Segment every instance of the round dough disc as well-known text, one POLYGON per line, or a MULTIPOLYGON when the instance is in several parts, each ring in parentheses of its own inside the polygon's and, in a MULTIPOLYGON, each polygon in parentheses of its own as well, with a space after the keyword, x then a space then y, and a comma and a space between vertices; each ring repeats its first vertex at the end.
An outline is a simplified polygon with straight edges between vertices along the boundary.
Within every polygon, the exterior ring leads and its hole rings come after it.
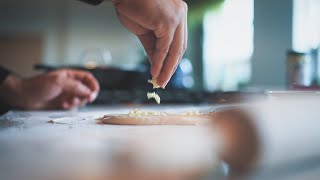
POLYGON ((127 115, 111 115, 109 116, 107 115, 101 118, 102 122, 106 124, 125 125, 194 125, 207 124, 210 118, 206 115, 172 115, 164 116, 158 115, 144 116, 140 116, 134 117, 127 115))

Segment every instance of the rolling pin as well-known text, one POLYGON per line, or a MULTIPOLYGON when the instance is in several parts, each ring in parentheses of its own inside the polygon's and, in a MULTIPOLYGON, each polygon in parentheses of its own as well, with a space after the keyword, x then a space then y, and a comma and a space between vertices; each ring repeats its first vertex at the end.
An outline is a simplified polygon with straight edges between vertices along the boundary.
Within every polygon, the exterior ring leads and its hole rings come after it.
POLYGON ((320 99, 317 95, 313 96, 299 96, 291 95, 284 98, 278 98, 262 102, 249 104, 233 108, 228 108, 215 112, 212 117, 211 125, 222 143, 219 150, 220 156, 230 167, 232 173, 237 177, 253 172, 260 169, 269 169, 274 170, 292 165, 297 165, 305 163, 310 160, 320 157, 320 142, 319 144, 320 135, 319 131, 320 127, 320 99))

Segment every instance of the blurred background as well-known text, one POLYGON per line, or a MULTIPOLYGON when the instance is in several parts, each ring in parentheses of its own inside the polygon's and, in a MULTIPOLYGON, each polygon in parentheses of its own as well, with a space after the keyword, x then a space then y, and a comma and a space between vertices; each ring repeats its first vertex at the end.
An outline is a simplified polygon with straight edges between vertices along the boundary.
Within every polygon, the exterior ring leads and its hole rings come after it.
MULTIPOLYGON (((320 42, 320 0, 314 0, 201 0, 187 0, 189 7, 189 41, 187 51, 165 94, 161 91, 163 98, 163 102, 204 102, 208 95, 220 93, 257 92, 269 89, 291 89, 293 85, 314 89, 318 87, 320 76, 318 58, 320 42)), ((97 6, 93 6, 74 0, 42 0, 12 1, 0 0, 0 60, 2 65, 26 77, 48 70, 64 67, 90 70, 98 79, 102 88, 96 103, 111 103, 131 101, 142 102, 146 100, 145 94, 146 88, 150 88, 146 81, 150 78, 149 65, 142 46, 136 37, 125 29, 119 22, 116 16, 114 8, 110 1, 97 6)))

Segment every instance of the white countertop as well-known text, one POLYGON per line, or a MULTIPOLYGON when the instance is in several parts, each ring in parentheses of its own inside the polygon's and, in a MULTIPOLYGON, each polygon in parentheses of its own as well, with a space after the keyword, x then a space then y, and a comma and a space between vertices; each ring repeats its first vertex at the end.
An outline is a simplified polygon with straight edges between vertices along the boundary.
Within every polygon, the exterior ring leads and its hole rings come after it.
MULTIPOLYGON (((209 167, 213 173, 211 177, 222 177, 224 172, 220 168, 220 162, 217 156, 219 145, 217 137, 211 135, 207 137, 208 128, 200 126, 124 126, 100 124, 96 119, 106 114, 116 114, 127 113, 135 108, 146 110, 156 110, 176 113, 194 110, 199 110, 203 112, 212 111, 221 106, 212 105, 196 106, 175 106, 94 106, 86 107, 76 111, 12 111, 0 117, 0 174, 7 174, 12 180, 12 174, 16 175, 19 180, 19 175, 27 179, 23 173, 16 174, 18 169, 30 172, 35 171, 53 175, 57 171, 77 172, 77 175, 84 174, 90 177, 103 176, 101 173, 124 162, 113 159, 121 157, 125 154, 131 154, 137 166, 160 169, 168 169, 178 171, 184 171, 200 167, 209 167), (49 124, 49 120, 55 120, 65 124, 49 124)), ((320 176, 320 159, 306 160, 305 164, 297 164, 265 169, 260 169, 252 174, 251 179, 259 179, 269 177, 273 179, 298 179, 303 176, 309 179, 320 176)))
MULTIPOLYGON (((138 108, 144 110, 155 110, 178 113, 193 110, 208 111, 213 110, 216 106, 150 106, 146 107, 118 106, 98 106, 84 108, 74 111, 12 111, 0 117, 0 143, 4 145, 0 147, 2 154, 0 166, 10 167, 16 169, 28 167, 32 164, 31 169, 41 169, 42 172, 52 171, 52 167, 64 167, 58 170, 74 167, 76 172, 87 172, 84 174, 98 174, 99 177, 106 167, 113 167, 115 163, 114 157, 118 157, 122 153, 133 154, 135 163, 144 168, 153 166, 159 169, 163 168, 167 169, 177 168, 177 171, 205 166, 212 167, 217 165, 217 155, 215 144, 207 141, 206 127, 198 126, 132 126, 99 124, 97 118, 107 114, 126 114, 134 108, 138 108), (91 166, 77 166, 77 164, 82 164, 85 162, 91 166), (53 119, 59 123, 53 124, 47 122, 53 119), (63 161, 53 161, 62 157, 63 161), (28 164, 22 167, 21 162, 28 164), (104 159, 102 165, 99 159, 104 159), (46 167, 49 163, 51 167, 46 167), (6 157, 3 156, 7 153, 6 157)), ((0 174, 9 172, 2 169, 0 174)), ((28 168, 28 172, 33 171, 28 168)))

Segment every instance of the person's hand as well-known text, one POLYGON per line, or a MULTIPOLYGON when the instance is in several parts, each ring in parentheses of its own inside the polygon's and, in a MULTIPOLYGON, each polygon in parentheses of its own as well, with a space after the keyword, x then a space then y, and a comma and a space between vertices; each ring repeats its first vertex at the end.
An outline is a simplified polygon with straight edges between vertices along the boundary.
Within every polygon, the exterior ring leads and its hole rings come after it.
POLYGON ((151 64, 151 75, 158 80, 158 84, 162 87, 165 87, 168 82, 175 71, 187 47, 187 6, 185 2, 181 0, 112 0, 115 6, 118 17, 122 24, 128 29, 137 35, 137 36, 143 45, 151 64))
POLYGON ((53 71, 27 79, 21 79, 13 75, 10 75, 1 86, 0 91, 5 96, 0 98, 5 100, 10 105, 17 108, 33 110, 36 109, 72 109, 84 105, 89 102, 92 102, 97 96, 99 89, 99 84, 92 74, 84 71, 63 69, 53 71))

